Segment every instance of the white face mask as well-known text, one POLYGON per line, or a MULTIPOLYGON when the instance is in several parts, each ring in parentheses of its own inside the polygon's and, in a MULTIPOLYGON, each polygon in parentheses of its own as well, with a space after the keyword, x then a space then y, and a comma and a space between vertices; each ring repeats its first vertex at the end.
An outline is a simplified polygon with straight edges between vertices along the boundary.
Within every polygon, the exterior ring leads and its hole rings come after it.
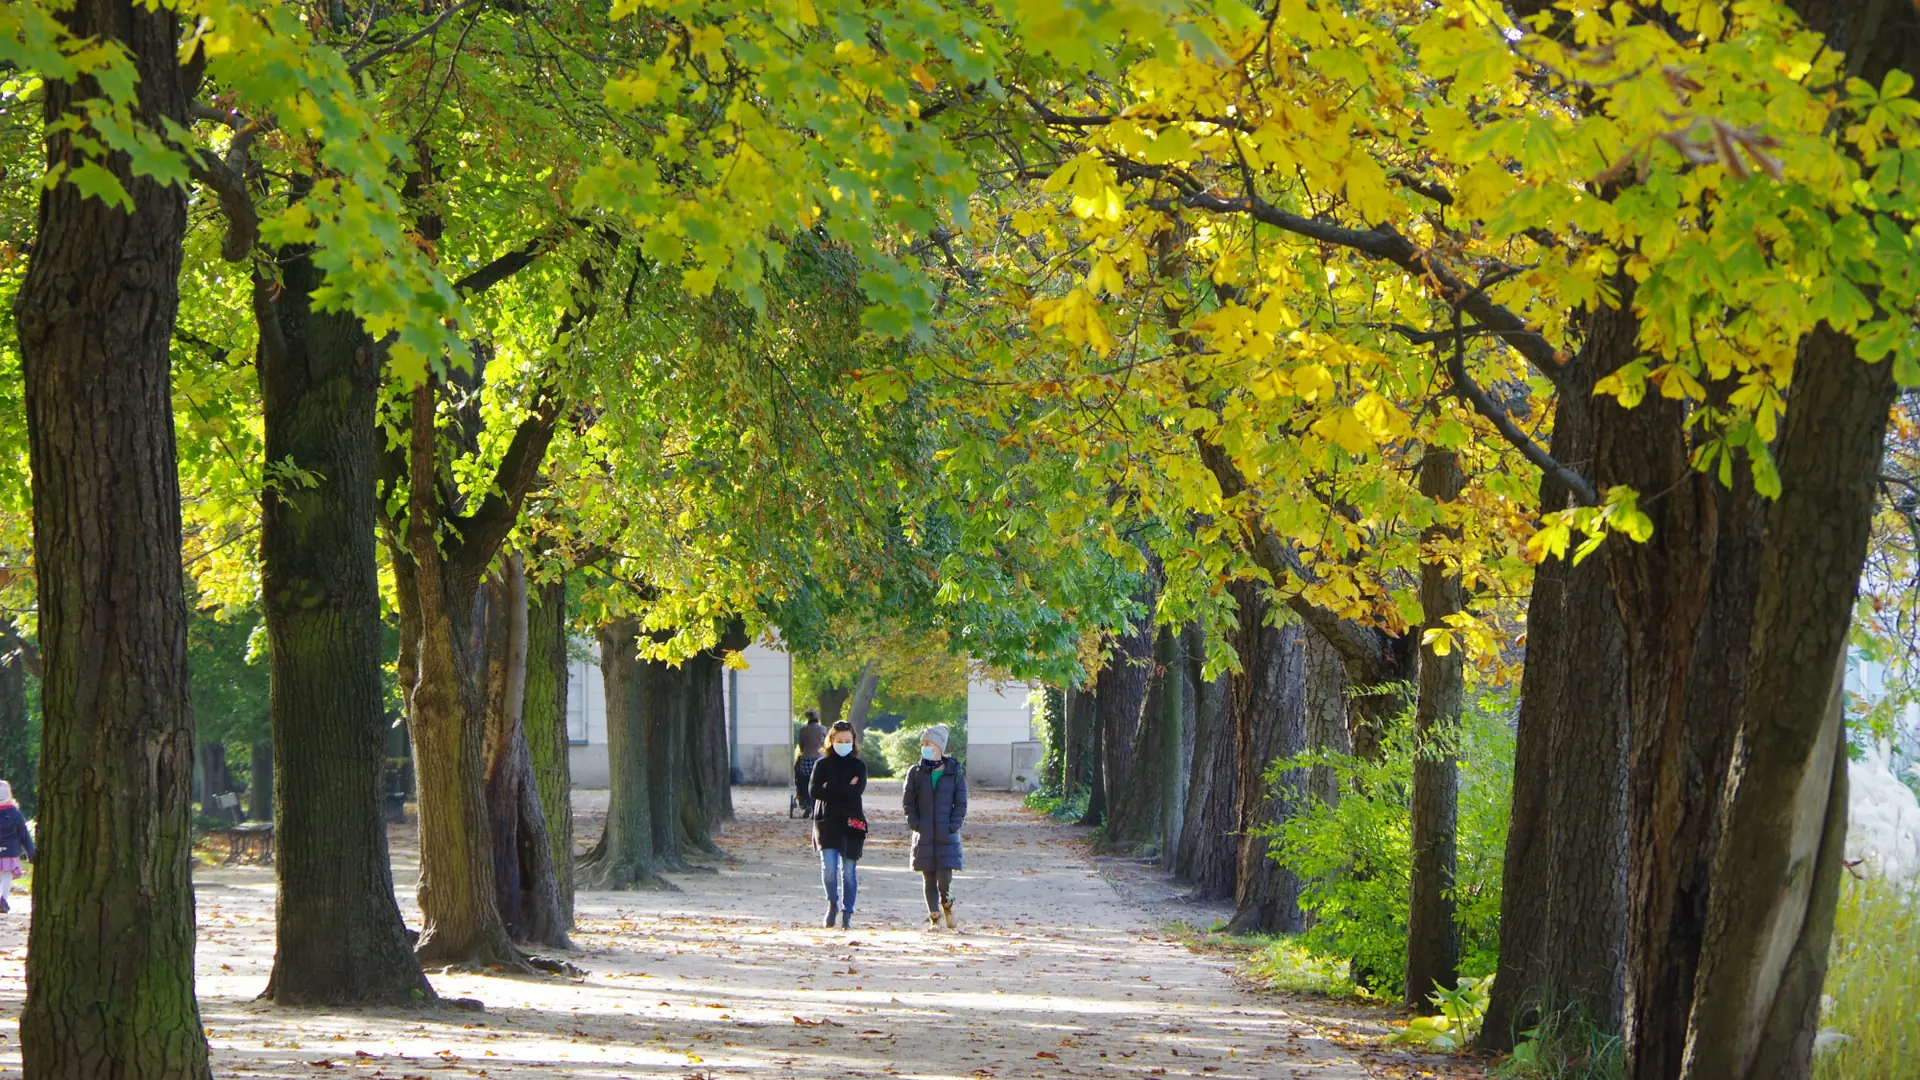
POLYGON ((843 757, 850 755, 854 746, 849 742, 833 744, 833 749, 836 754, 843 757))

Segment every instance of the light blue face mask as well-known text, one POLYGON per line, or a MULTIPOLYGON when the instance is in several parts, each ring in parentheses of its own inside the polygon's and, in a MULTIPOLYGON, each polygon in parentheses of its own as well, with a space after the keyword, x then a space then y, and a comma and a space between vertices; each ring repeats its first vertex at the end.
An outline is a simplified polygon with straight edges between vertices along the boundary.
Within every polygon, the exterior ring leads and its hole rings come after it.
POLYGON ((935 758, 935 752, 933 747, 924 745, 921 749, 921 756, 923 761, 933 761, 935 758))
POLYGON ((851 742, 845 743, 837 743, 833 744, 833 749, 836 754, 843 757, 850 755, 853 749, 851 742))

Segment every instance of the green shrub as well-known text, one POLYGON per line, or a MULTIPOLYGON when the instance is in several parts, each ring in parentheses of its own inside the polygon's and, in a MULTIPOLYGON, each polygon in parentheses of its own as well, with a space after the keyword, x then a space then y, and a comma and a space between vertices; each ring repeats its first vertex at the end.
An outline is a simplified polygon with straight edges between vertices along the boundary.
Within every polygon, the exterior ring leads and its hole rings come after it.
MULTIPOLYGON (((1276 785, 1285 771, 1323 765, 1335 770, 1343 796, 1334 805, 1311 803, 1268 832, 1274 857, 1295 872, 1302 881, 1301 907, 1312 916, 1312 925, 1298 940, 1320 956, 1349 960, 1355 983, 1382 996, 1399 997, 1403 991, 1411 867, 1410 812, 1413 760, 1409 717, 1394 723, 1384 742, 1382 759, 1376 762, 1322 751, 1276 762, 1267 779, 1276 785)), ((1511 795, 1513 738, 1505 710, 1491 700, 1463 714, 1458 734, 1460 772, 1455 899, 1461 946, 1460 975, 1474 978, 1490 975, 1496 967, 1500 894, 1511 795)))
POLYGON ((1816 1080, 1880 1080, 1920 1077, 1920 955, 1920 894, 1879 879, 1854 880, 1849 876, 1842 881, 1825 991, 1827 1000, 1821 1024, 1831 1046, 1816 1054, 1816 1080))
POLYGON ((1624 1073, 1624 1043, 1620 1035, 1607 1031, 1574 1007, 1546 1013, 1535 1028, 1524 1033, 1510 1056, 1494 1070, 1494 1075, 1504 1080, 1618 1080, 1624 1073))
POLYGON ((867 764, 869 778, 886 778, 898 775, 886 754, 884 744, 885 734, 869 729, 862 732, 861 749, 861 758, 867 764))
MULTIPOLYGON (((920 758, 920 744, 923 733, 931 724, 909 726, 903 725, 901 729, 884 737, 883 742, 884 755, 893 775, 904 775, 920 758)), ((947 754, 964 761, 966 746, 966 726, 962 723, 949 725, 949 739, 947 754)))
POLYGON ((1090 792, 1082 791, 1070 796, 1063 796, 1040 790, 1027 795, 1024 802, 1026 808, 1046 815, 1058 821, 1070 823, 1077 822, 1084 817, 1088 805, 1090 792))

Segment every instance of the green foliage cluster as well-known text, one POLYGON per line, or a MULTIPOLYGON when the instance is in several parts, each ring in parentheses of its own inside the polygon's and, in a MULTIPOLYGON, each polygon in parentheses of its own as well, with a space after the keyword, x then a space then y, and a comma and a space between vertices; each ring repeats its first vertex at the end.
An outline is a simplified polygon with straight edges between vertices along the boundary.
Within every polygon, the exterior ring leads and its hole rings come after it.
POLYGON ((1062 822, 1076 822, 1084 817, 1089 802, 1090 792, 1084 790, 1065 795, 1038 790, 1026 796, 1023 805, 1028 809, 1062 822))
POLYGON ((1511 1055, 1493 1071, 1502 1080, 1618 1080, 1624 1073, 1623 1039, 1575 1009, 1569 1008, 1549 1012, 1536 1027, 1524 1033, 1511 1055))
POLYGON ((198 742, 222 743, 236 749, 269 740, 269 674, 263 628, 254 609, 243 609, 232 612, 194 610, 188 622, 188 656, 198 742))
MULTIPOLYGON (((1299 942, 1318 955, 1350 958, 1354 981, 1372 992, 1396 998, 1403 993, 1411 873, 1410 804, 1414 758, 1410 718, 1404 716, 1389 730, 1379 762, 1322 751, 1276 761, 1267 781, 1278 784, 1287 771, 1320 766, 1334 769, 1343 795, 1336 804, 1311 803, 1267 833, 1273 843, 1272 856, 1301 876, 1301 906, 1314 920, 1299 942)), ((1499 907, 1512 787, 1513 735, 1507 712, 1486 698, 1464 713, 1457 734, 1461 774, 1455 902, 1461 945, 1460 973, 1468 978, 1491 975, 1497 960, 1499 907)))

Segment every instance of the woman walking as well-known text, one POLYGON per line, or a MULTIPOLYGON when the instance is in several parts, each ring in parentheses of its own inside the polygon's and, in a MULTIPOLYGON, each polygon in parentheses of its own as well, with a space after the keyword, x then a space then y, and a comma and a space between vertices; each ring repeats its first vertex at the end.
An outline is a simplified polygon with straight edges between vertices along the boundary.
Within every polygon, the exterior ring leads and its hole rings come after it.
POLYGON ((22 872, 22 856, 31 861, 35 855, 34 841, 24 815, 14 800, 9 782, 0 781, 0 913, 10 912, 9 896, 14 881, 22 872))
POLYGON ((867 782, 867 768, 859 753, 851 723, 843 720, 833 724, 827 753, 813 768, 808 794, 815 801, 814 837, 821 861, 822 878, 828 904, 823 926, 849 928, 857 897, 857 866, 868 830, 861 799, 867 782))
POLYGON ((922 875, 930 926, 955 928, 951 892, 953 872, 964 868, 960 832, 966 817, 968 805, 965 775, 960 761, 945 755, 950 733, 945 725, 934 725, 924 732, 921 747, 922 760, 910 769, 903 788, 903 809, 913 834, 911 867, 922 875))

